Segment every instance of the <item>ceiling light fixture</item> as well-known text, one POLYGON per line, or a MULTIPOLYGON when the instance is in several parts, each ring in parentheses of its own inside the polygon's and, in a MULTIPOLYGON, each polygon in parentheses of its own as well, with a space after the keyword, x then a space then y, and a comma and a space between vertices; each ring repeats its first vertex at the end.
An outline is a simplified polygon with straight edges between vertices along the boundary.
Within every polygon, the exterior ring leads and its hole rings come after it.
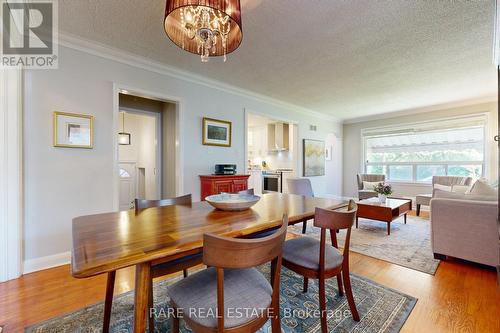
POLYGON ((125 128, 125 112, 122 112, 122 131, 118 133, 118 141, 119 145, 130 145, 131 143, 131 134, 126 132, 125 131, 124 126, 125 128))
POLYGON ((207 62, 210 56, 223 56, 226 62, 226 55, 237 49, 241 42, 242 38, 240 0, 166 0, 166 6, 164 24, 164 28, 167 35, 176 45, 189 52, 201 55, 201 62, 207 62))

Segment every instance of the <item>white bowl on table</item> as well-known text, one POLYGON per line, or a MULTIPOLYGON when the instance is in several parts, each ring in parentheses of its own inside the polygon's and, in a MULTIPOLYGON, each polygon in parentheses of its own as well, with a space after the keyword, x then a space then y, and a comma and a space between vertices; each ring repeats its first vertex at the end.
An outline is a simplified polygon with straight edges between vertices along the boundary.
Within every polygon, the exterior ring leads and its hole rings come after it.
POLYGON ((239 211, 248 209, 257 203, 260 199, 260 197, 256 195, 246 194, 238 194, 220 193, 222 194, 213 195, 206 197, 205 200, 211 205, 217 209, 228 211, 239 211))

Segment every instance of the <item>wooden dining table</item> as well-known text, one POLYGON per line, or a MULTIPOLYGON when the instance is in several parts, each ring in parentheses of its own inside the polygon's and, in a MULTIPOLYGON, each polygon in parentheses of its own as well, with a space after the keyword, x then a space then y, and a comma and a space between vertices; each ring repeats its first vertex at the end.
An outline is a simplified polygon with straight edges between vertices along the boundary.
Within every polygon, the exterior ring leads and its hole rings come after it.
POLYGON ((72 256, 71 267, 73 278, 85 278, 101 274, 110 273, 125 267, 136 266, 135 285, 134 332, 144 332, 148 315, 148 301, 150 273, 151 266, 203 252, 203 234, 210 233, 231 237, 247 237, 281 227, 283 214, 287 213, 290 225, 314 218, 315 207, 330 209, 337 209, 347 205, 347 201, 339 198, 317 198, 289 194, 273 193, 263 195, 258 203, 248 210, 232 212, 217 210, 205 202, 145 209, 137 212, 133 210, 84 216, 74 218, 72 226, 72 256))

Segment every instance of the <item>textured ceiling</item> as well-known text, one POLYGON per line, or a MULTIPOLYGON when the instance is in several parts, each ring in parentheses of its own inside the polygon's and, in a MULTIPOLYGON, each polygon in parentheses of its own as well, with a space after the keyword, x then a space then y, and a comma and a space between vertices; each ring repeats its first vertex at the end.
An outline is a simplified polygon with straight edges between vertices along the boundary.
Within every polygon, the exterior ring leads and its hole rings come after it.
POLYGON ((59 0, 59 24, 62 31, 146 57, 172 66, 339 118, 347 119, 489 96, 496 93, 496 71, 492 64, 493 0, 481 1, 442 1, 412 0, 390 1, 358 0, 347 1, 331 0, 243 0, 243 42, 239 49, 230 54, 226 63, 214 58, 208 63, 201 63, 198 56, 189 54, 176 47, 165 35, 162 26, 165 0, 59 0))

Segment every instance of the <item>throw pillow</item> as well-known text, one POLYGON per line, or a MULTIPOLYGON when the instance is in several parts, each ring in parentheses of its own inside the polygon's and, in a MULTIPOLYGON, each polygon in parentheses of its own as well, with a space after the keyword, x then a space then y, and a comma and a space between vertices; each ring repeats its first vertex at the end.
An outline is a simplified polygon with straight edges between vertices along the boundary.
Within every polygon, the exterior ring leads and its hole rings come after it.
POLYGON ((450 192, 452 191, 452 187, 450 186, 443 185, 439 184, 434 184, 433 188, 437 190, 446 191, 446 192, 450 192))
POLYGON ((452 185, 451 192, 463 194, 467 193, 469 191, 470 187, 466 185, 452 185))
POLYGON ((383 182, 373 182, 363 181, 363 190, 371 190, 373 191, 375 186, 376 186, 381 183, 383 182))
POLYGON ((476 195, 492 196, 496 196, 498 192, 483 179, 478 179, 472 186, 470 190, 466 193, 476 195))

